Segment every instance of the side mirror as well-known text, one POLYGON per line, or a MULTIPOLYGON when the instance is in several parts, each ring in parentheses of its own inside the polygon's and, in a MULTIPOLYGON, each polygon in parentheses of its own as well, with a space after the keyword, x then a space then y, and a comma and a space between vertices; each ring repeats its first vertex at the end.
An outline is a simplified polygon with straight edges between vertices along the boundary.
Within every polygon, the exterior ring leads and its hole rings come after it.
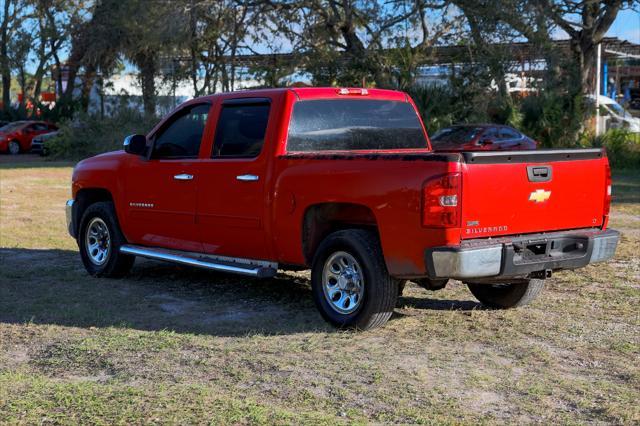
POLYGON ((481 139, 479 142, 480 146, 489 145, 493 144, 493 140, 489 139, 481 139))
POLYGON ((124 141, 124 149, 126 153, 137 155, 145 155, 147 150, 147 143, 146 136, 137 134, 127 136, 124 141))

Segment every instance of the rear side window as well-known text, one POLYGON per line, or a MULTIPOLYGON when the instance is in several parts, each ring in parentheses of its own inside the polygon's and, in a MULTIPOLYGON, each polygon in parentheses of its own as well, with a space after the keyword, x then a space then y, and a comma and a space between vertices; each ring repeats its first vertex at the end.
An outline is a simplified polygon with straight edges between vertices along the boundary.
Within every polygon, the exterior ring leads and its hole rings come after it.
POLYGON ((267 101, 254 103, 244 103, 223 105, 218 122, 212 156, 214 158, 226 157, 237 158, 251 158, 256 157, 261 153, 269 117, 270 105, 267 101))
POLYGON ((411 104, 405 102, 370 100, 348 100, 323 100, 299 101, 295 103, 289 129, 287 150, 300 152, 336 150, 374 150, 412 148, 426 148, 426 140, 418 117, 411 104))

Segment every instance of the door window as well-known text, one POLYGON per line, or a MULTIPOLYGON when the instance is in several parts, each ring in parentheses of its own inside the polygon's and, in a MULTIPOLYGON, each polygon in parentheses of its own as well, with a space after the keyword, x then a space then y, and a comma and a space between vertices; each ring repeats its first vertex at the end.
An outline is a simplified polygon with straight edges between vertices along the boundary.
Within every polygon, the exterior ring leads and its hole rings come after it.
POLYGON ((46 124, 38 123, 36 123, 32 125, 31 129, 34 131, 43 131, 48 130, 48 128, 46 124))
POLYGON ((508 128, 501 128, 500 131, 500 140, 513 140, 518 139, 522 136, 519 133, 512 129, 508 128))
POLYGON ((264 141, 269 115, 270 105, 267 100, 253 103, 235 103, 223 104, 218 122, 212 155, 212 158, 254 158, 260 154, 264 141))
POLYGON ((484 140, 497 141, 498 139, 498 130, 495 128, 488 128, 482 135, 481 139, 484 140))
POLYGON ((178 112, 170 120, 156 135, 152 154, 152 158, 157 159, 168 159, 197 158, 203 133, 204 131, 210 106, 209 104, 201 104, 188 107, 178 112))

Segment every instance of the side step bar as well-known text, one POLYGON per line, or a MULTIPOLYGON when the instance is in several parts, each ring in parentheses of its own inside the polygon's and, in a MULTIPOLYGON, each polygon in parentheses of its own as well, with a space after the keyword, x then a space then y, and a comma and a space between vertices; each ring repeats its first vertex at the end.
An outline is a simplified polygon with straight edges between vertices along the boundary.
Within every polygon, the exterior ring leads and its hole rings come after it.
POLYGON ((174 263, 202 268, 212 270, 249 276, 261 278, 267 278, 275 276, 277 272, 277 263, 236 258, 211 256, 199 253, 187 252, 158 248, 152 248, 127 244, 120 247, 121 253, 174 263))

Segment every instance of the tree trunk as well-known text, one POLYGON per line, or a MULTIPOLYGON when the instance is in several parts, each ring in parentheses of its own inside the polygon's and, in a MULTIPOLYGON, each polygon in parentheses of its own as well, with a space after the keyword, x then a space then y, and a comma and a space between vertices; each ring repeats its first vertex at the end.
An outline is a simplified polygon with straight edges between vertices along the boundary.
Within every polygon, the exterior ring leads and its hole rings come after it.
MULTIPOLYGON (((72 39, 72 44, 71 53, 66 63, 66 67, 68 71, 67 84, 61 96, 61 102, 70 103, 73 99, 75 89, 78 70, 83 59, 86 48, 86 32, 84 27, 76 33, 72 39)), ((62 79, 62 67, 59 69, 60 79, 62 79)))
POLYGON ((20 66, 19 70, 18 71, 18 81, 22 92, 22 96, 20 101, 19 104, 19 108, 22 110, 26 102, 26 93, 27 89, 26 72, 24 66, 20 66))
POLYGON ((9 107, 10 103, 11 69, 10 69, 8 53, 8 38, 9 12, 10 0, 4 0, 3 21, 1 26, 0 45, 0 66, 2 77, 2 84, 3 94, 2 99, 3 107, 6 111, 9 107))
POLYGON ((191 59, 191 76, 194 94, 194 98, 201 95, 201 91, 198 87, 198 54, 197 23, 197 14, 195 8, 195 0, 191 0, 190 9, 190 44, 189 42, 191 59))
POLYGON ((597 46, 590 42, 583 42, 576 44, 575 54, 576 62, 579 67, 579 80, 583 94, 590 94, 595 92, 596 84, 595 86, 594 72, 596 65, 597 46))
POLYGON ((155 77, 157 73, 157 65, 155 59, 155 52, 146 51, 137 55, 137 64, 140 70, 139 78, 142 89, 142 96, 144 107, 144 111, 146 115, 153 116, 156 114, 156 98, 155 77))
POLYGON ((85 70, 84 80, 82 84, 81 99, 81 104, 84 111, 87 112, 89 104, 91 89, 92 89, 96 74, 96 67, 92 65, 88 65, 85 70))

